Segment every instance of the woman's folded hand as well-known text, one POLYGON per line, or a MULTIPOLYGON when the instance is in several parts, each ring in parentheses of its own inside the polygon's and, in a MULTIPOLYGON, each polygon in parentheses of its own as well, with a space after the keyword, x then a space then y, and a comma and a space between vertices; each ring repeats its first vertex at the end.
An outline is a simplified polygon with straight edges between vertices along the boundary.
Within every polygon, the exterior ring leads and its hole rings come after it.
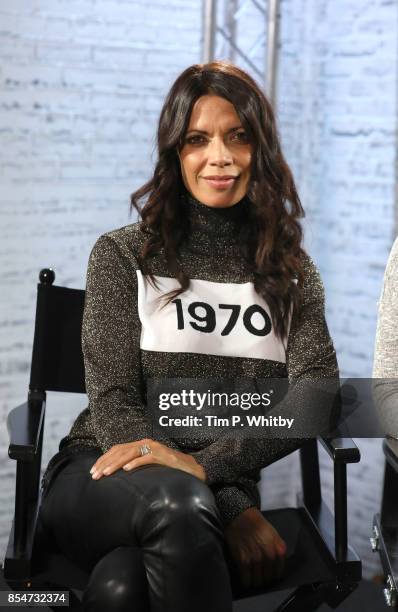
POLYGON ((226 540, 233 559, 238 568, 239 573, 243 586, 247 588, 266 586, 282 576, 284 568, 284 561, 286 553, 286 545, 278 533, 257 508, 251 507, 244 511, 229 524, 225 531, 226 540))
POLYGON ((103 476, 107 476, 112 474, 123 467, 126 472, 147 464, 158 464, 168 466, 188 472, 203 481, 206 481, 206 475, 204 470, 191 455, 172 449, 161 443, 151 439, 144 439, 137 441, 115 445, 98 459, 92 467, 90 471, 92 478, 97 480, 103 476), (141 456, 141 449, 145 445, 152 451, 141 456))

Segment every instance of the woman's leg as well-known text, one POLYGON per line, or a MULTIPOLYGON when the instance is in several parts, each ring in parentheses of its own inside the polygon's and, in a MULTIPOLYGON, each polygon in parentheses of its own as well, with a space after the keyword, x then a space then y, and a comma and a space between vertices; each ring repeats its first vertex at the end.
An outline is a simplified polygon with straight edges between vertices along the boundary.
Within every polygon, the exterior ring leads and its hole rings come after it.
POLYGON ((135 612, 139 611, 150 612, 147 579, 141 549, 134 547, 117 547, 100 559, 92 571, 82 601, 85 612, 135 612))
POLYGON ((217 507, 209 487, 193 476, 182 471, 159 465, 148 465, 129 472, 119 470, 110 476, 92 480, 89 470, 97 457, 86 455, 72 461, 57 475, 43 504, 42 517, 44 525, 51 530, 60 550, 73 561, 91 571, 104 557, 118 547, 141 547, 146 571, 151 612, 186 612, 188 606, 191 612, 229 612, 233 609, 229 575, 223 552, 224 540, 217 507))
POLYGON ((55 470, 55 480, 51 482, 49 489, 45 495, 41 505, 38 524, 41 528, 40 545, 47 549, 56 546, 74 563, 89 573, 90 577, 83 595, 83 608, 85 612, 150 612, 148 596, 148 583, 141 549, 137 546, 115 546, 104 554, 104 548, 101 542, 101 534, 98 535, 98 546, 91 546, 85 538, 92 536, 89 526, 83 525, 84 517, 83 505, 87 503, 87 496, 78 499, 82 484, 81 477, 85 478, 85 475, 100 454, 95 451, 87 451, 68 459, 60 469, 62 473, 58 475, 59 467, 55 470), (73 508, 78 505, 77 511, 73 508))
POLYGON ((147 507, 142 503, 135 514, 135 527, 142 547, 149 585, 149 595, 152 612, 184 612, 188 609, 192 612, 232 612, 232 599, 230 579, 223 551, 224 537, 217 507, 212 493, 208 486, 195 477, 182 471, 163 466, 149 465, 135 472, 135 486, 145 494, 147 507))

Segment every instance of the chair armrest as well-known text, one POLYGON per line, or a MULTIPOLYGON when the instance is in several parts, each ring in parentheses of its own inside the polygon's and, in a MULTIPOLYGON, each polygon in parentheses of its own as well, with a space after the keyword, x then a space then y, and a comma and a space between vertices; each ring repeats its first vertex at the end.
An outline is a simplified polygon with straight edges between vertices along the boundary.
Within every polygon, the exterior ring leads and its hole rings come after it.
POLYGON ((44 392, 30 390, 27 402, 18 406, 11 411, 7 418, 7 426, 10 437, 10 443, 8 453, 10 458, 17 461, 16 472, 15 507, 14 519, 7 549, 5 561, 5 573, 11 578, 29 577, 35 529, 35 525, 39 504, 39 492, 41 461, 46 397, 44 392))
POLYGON ((10 438, 10 443, 8 453, 10 458, 16 460, 29 461, 33 461, 38 452, 40 436, 44 425, 45 407, 45 399, 41 398, 31 398, 26 402, 16 407, 8 414, 7 421, 7 427, 10 438))
POLYGON ((321 437, 319 439, 323 446, 335 463, 355 463, 360 461, 360 452, 358 448, 351 438, 337 438, 329 439, 321 437))
POLYGON ((325 516, 329 516, 329 512, 322 501, 321 493, 317 445, 309 443, 300 450, 302 466, 303 488, 303 496, 300 500, 311 519, 316 525, 324 540, 328 532, 333 535, 333 547, 330 542, 328 546, 337 563, 346 561, 349 555, 347 533, 347 463, 360 462, 360 453, 358 448, 350 438, 338 438, 328 439, 319 437, 318 439, 333 460, 334 470, 334 529, 330 528, 331 520, 325 516), (330 526, 325 528, 325 524, 330 526))
POLYGON ((345 560, 347 553, 348 541, 347 536, 347 463, 355 463, 360 461, 360 451, 351 438, 338 438, 330 439, 320 438, 320 441, 332 459, 334 464, 334 511, 335 533, 335 551, 337 561, 345 560))

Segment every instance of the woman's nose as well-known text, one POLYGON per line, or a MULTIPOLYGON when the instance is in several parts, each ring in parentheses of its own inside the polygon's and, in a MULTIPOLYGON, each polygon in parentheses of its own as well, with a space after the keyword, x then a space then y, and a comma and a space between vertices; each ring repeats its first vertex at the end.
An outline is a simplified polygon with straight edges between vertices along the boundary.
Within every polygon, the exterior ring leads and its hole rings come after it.
POLYGON ((215 138, 210 142, 209 147, 209 162, 216 165, 220 164, 224 165, 232 163, 232 157, 231 153, 229 149, 226 145, 222 138, 215 138))

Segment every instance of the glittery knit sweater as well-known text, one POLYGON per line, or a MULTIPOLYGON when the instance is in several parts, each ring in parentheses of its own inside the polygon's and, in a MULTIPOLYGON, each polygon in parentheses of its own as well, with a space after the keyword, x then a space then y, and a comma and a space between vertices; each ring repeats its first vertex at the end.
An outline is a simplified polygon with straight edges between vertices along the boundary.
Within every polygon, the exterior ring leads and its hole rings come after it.
MULTIPOLYGON (((42 482, 44 490, 51 478, 52 469, 65 457, 83 448, 94 447, 105 452, 115 445, 154 436, 144 401, 144 390, 147 379, 175 377, 196 378, 269 378, 334 377, 338 376, 336 357, 325 319, 323 286, 318 271, 309 256, 304 256, 303 302, 301 316, 293 312, 287 342, 280 341, 272 329, 267 336, 255 335, 241 325, 227 335, 221 335, 230 314, 225 310, 217 310, 217 326, 212 333, 202 333, 199 325, 177 329, 174 303, 159 312, 154 306, 154 290, 140 270, 138 256, 146 238, 138 222, 103 234, 95 244, 89 257, 82 334, 82 344, 86 374, 86 385, 89 404, 77 417, 68 435, 61 440, 58 452, 50 461, 42 482)), ((183 204, 187 207, 190 231, 179 252, 182 267, 191 280, 189 289, 179 296, 185 309, 194 301, 206 302, 217 308, 220 303, 238 303, 244 308, 257 303, 269 313, 268 305, 254 290, 253 277, 241 252, 239 231, 246 220, 248 202, 245 198, 232 207, 220 209, 209 208, 186 193, 183 204)), ((170 447, 192 454, 205 470, 207 483, 212 490, 225 525, 247 508, 260 505, 257 483, 262 468, 299 447, 302 441, 295 439, 271 439, 255 442, 223 435, 213 440, 186 440, 159 434, 157 439, 170 447)), ((151 259, 151 270, 164 293, 180 286, 167 269, 164 257, 162 253, 151 259)))

